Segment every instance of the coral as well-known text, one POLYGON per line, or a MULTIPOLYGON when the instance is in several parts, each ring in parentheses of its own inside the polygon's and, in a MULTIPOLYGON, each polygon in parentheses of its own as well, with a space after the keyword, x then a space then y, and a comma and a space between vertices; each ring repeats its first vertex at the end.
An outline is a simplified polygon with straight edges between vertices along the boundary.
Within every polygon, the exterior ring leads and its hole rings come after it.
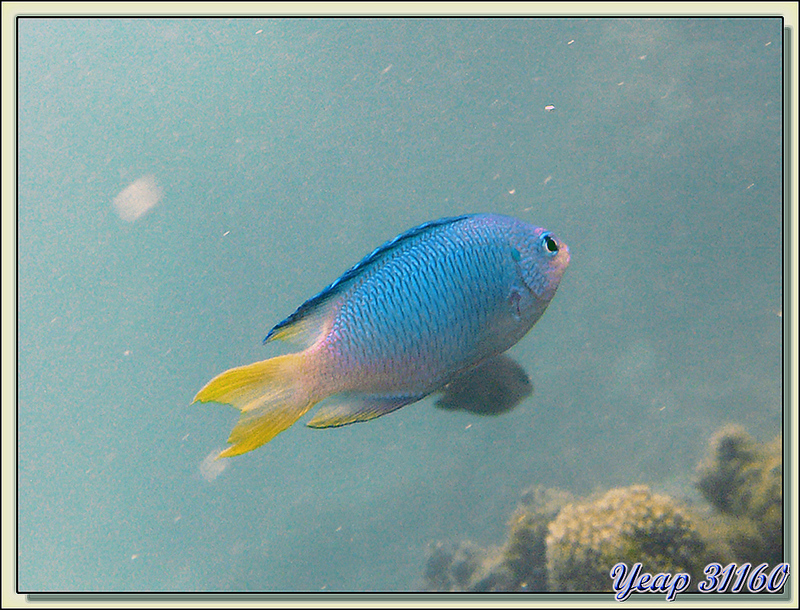
POLYGON ((782 493, 782 448, 780 436, 767 446, 758 445, 739 427, 725 427, 711 438, 709 456, 699 467, 698 488, 711 506, 689 508, 664 495, 653 493, 647 485, 612 489, 598 499, 576 502, 568 492, 537 487, 526 490, 509 523, 509 534, 503 546, 484 549, 470 542, 456 546, 437 544, 430 549, 424 573, 425 589, 437 591, 611 591, 610 569, 618 563, 642 563, 642 570, 652 574, 688 572, 694 583, 704 579, 703 568, 712 561, 725 565, 731 562, 774 565, 783 562, 782 493))
POLYGON ((548 524, 562 506, 571 500, 571 495, 564 491, 534 487, 524 492, 521 503, 510 519, 508 540, 501 548, 482 549, 470 542, 454 547, 438 543, 430 548, 424 574, 425 589, 435 591, 467 591, 480 592, 503 591, 547 591, 547 580, 545 558, 545 540, 548 524))
POLYGON ((423 575, 426 590, 435 591, 465 591, 473 574, 477 569, 484 554, 482 549, 470 542, 463 542, 457 547, 439 542, 430 546, 428 550, 428 556, 423 575))
POLYGON ((760 446, 739 426, 727 426, 716 433, 711 439, 709 455, 698 468, 697 487, 708 502, 726 517, 717 519, 719 534, 725 538, 737 560, 757 564, 763 562, 773 565, 783 561, 782 476, 782 443, 780 435, 767 446, 760 446))
POLYGON ((548 591, 546 556, 546 538, 549 524, 564 506, 573 501, 572 495, 567 492, 556 489, 546 489, 538 486, 530 488, 523 492, 521 505, 517 508, 509 523, 509 536, 504 549, 504 562, 512 576, 512 581, 515 585, 514 590, 548 591))
POLYGON ((619 562, 633 563, 642 562, 643 570, 653 573, 663 572, 699 574, 709 560, 709 550, 688 512, 666 496, 654 494, 646 485, 611 490, 594 502, 566 506, 550 525, 547 540, 547 564, 550 588, 559 591, 611 591, 610 569, 619 562))

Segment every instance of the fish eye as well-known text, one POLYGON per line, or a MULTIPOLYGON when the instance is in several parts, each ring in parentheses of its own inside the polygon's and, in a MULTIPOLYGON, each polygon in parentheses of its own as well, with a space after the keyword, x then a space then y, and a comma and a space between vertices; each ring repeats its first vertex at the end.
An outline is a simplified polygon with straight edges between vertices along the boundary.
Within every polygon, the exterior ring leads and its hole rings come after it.
POLYGON ((559 251, 558 244, 551 234, 546 233, 542 235, 542 240, 544 244, 546 251, 550 254, 555 254, 559 251))

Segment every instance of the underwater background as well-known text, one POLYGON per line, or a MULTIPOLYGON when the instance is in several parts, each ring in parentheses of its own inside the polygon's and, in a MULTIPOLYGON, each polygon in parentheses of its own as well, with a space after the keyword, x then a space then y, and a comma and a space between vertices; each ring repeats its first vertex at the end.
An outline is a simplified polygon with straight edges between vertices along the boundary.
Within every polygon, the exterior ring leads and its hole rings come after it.
POLYGON ((710 435, 727 423, 741 424, 756 440, 768 441, 781 431, 782 418, 782 26, 780 18, 401 18, 391 19, 207 18, 25 18, 18 20, 18 587, 20 591, 404 591, 420 589, 428 545, 435 541, 469 539, 482 546, 499 542, 524 489, 534 484, 584 495, 622 485, 645 484, 679 495, 689 494, 710 435), (205 382, 225 369, 293 350, 261 341, 271 327, 378 245, 416 224, 443 216, 486 211, 507 214, 549 228, 569 245, 572 260, 555 298, 535 328, 509 352, 533 381, 534 392, 512 411, 494 417, 436 409, 432 397, 371 422, 330 430, 294 426, 258 451, 214 463, 239 413, 226 405, 189 403, 205 382))

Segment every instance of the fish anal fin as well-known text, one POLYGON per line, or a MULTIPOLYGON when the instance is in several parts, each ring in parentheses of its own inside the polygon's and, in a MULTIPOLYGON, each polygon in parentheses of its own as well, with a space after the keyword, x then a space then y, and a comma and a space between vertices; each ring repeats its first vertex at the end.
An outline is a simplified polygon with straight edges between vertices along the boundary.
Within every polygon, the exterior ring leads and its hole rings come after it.
POLYGON ((337 427, 359 422, 367 421, 382 416, 421 399, 425 395, 400 396, 349 395, 345 397, 338 398, 336 404, 328 405, 323 405, 306 425, 313 428, 322 428, 337 427))

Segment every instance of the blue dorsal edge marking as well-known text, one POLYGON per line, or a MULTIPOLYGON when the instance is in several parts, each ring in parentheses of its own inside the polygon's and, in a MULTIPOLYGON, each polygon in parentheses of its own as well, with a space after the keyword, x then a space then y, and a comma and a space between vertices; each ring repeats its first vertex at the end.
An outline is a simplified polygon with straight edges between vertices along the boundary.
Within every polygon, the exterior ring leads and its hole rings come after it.
POLYGON ((408 230, 379 246, 318 293, 301 304, 293 313, 273 327, 262 342, 267 343, 281 330, 299 321, 308 315, 319 306, 346 288, 350 281, 358 276, 388 253, 408 241, 435 228, 454 223, 476 215, 477 214, 465 214, 460 216, 448 217, 426 222, 408 230))

